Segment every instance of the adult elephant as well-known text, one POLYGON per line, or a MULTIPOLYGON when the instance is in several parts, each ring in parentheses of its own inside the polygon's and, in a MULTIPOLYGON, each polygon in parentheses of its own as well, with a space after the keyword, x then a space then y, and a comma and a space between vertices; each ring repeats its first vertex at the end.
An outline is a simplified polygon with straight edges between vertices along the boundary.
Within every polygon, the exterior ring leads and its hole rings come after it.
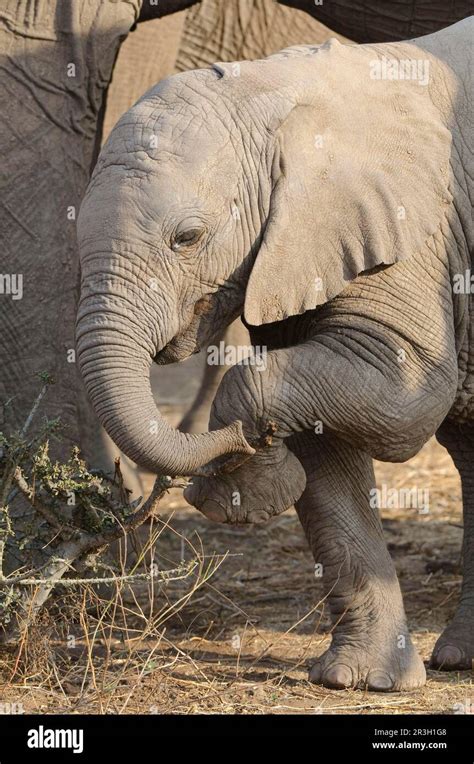
POLYGON ((269 55, 285 47, 310 41, 319 44, 333 36, 343 39, 315 19, 309 18, 305 13, 289 9, 272 0, 203 0, 183 12, 159 20, 137 25, 121 47, 116 63, 112 82, 108 94, 104 131, 105 138, 119 118, 149 88, 168 75, 186 70, 211 66, 217 60, 235 60, 241 58, 256 58, 269 55))
MULTIPOLYGON (((45 370, 53 373, 56 385, 42 405, 42 412, 51 418, 60 417, 65 427, 65 445, 80 444, 90 461, 95 462, 98 423, 85 395, 75 361, 74 328, 79 290, 79 265, 76 239, 75 218, 100 146, 106 93, 120 44, 137 21, 190 7, 190 0, 163 0, 152 6, 139 0, 67 2, 60 0, 25 1, 5 0, 0 5, 0 50, 2 54, 0 88, 0 151, 2 159, 0 198, 1 268, 2 277, 0 299, 2 303, 0 399, 8 425, 18 427, 24 422, 38 392, 40 382, 34 373, 45 370)), ((52 450, 57 454, 60 449, 53 445, 52 450)))
POLYGON ((201 473, 187 493, 189 500, 211 518, 230 522, 261 521, 295 503, 317 561, 321 563, 335 626, 332 646, 312 669, 311 679, 333 687, 357 686, 377 690, 406 690, 423 684, 425 669, 410 640, 396 573, 385 545, 374 498, 375 486, 371 457, 391 461, 408 460, 435 432, 448 447, 461 474, 464 499, 464 580, 461 604, 435 649, 432 663, 441 668, 466 669, 474 657, 474 375, 473 287, 468 279, 473 259, 472 70, 472 19, 413 42, 360 46, 302 46, 261 61, 224 64, 172 77, 148 93, 118 122, 100 156, 81 210, 78 226, 82 276, 76 339, 80 365, 94 408, 112 438, 134 461, 159 474, 201 473), (149 385, 149 365, 178 361, 204 346, 243 313, 255 342, 269 348, 263 365, 236 365, 226 374, 215 398, 209 434, 190 435, 171 429, 156 408, 149 385))
POLYGON ((364 43, 404 40, 436 32, 469 16, 474 13, 474 0, 456 0, 452 2, 441 0, 385 0, 383 4, 375 0, 297 0, 278 0, 284 5, 304 11, 339 33, 350 37, 357 42, 364 43))

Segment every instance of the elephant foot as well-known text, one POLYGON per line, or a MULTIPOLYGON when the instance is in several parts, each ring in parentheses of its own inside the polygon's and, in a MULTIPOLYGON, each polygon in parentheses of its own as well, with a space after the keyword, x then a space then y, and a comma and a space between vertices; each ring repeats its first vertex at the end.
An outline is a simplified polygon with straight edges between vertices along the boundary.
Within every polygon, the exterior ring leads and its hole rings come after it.
POLYGON ((474 670, 474 617, 468 618, 454 618, 452 622, 448 625, 443 633, 438 639, 435 645, 429 667, 439 670, 451 671, 458 670, 474 670))
POLYGON ((296 456, 282 444, 270 452, 257 454, 232 472, 211 477, 195 477, 184 493, 185 499, 213 521, 232 524, 242 524, 249 523, 260 524, 290 508, 301 495, 305 487, 306 479, 305 471, 296 456))
POLYGON ((395 637, 394 644, 382 646, 376 641, 369 648, 369 639, 363 647, 359 639, 357 644, 352 645, 346 639, 343 645, 330 647, 310 668, 309 681, 333 689, 359 689, 383 692, 396 692, 413 690, 423 686, 426 680, 425 667, 408 635, 401 642, 406 646, 398 647, 401 637, 395 637))

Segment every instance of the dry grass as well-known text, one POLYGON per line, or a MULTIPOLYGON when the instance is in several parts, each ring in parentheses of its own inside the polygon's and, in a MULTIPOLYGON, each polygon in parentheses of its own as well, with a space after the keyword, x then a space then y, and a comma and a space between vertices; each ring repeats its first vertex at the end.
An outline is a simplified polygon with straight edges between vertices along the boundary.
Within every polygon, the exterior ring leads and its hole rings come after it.
MULTIPOLYGON (((453 705, 473 698, 472 672, 452 673, 428 671, 427 687, 415 692, 384 695, 358 691, 337 692, 313 686, 307 682, 307 662, 325 650, 330 640, 328 615, 318 582, 314 579, 312 559, 294 511, 284 514, 262 528, 231 528, 211 524, 193 510, 186 509, 179 491, 167 496, 159 518, 138 533, 126 553, 127 564, 151 563, 152 548, 160 568, 175 568, 182 559, 199 559, 199 566, 189 577, 160 586, 146 581, 119 584, 114 591, 84 590, 59 594, 34 633, 29 634, 19 652, 3 655, 1 700, 22 704, 25 711, 36 713, 265 713, 313 712, 318 713, 452 713, 453 705)), ((433 644, 454 609, 460 588, 460 485, 447 453, 433 441, 408 465, 378 465, 378 482, 394 486, 430 488, 430 514, 422 515, 412 509, 384 510, 384 528, 400 576, 411 630, 422 657, 428 661, 433 644)))

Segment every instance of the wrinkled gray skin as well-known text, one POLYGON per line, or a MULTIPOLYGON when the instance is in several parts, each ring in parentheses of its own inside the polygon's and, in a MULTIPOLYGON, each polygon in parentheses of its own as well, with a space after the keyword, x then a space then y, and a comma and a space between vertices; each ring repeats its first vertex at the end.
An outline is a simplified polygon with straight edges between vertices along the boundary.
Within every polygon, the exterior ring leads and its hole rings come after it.
POLYGON ((51 440, 51 455, 62 458, 77 444, 92 464, 110 469, 110 461, 104 465, 98 437, 99 424, 89 403, 72 353, 79 288, 79 265, 73 212, 77 213, 100 148, 106 96, 120 44, 136 23, 190 7, 193 0, 162 0, 155 6, 146 0, 90 1, 50 0, 3 0, 0 4, 0 114, 9 116, 0 121, 0 153, 2 157, 2 179, 0 190, 1 273, 23 278, 22 299, 14 299, 3 287, 0 293, 1 312, 0 337, 0 430, 21 429, 42 386, 36 372, 49 371, 56 382, 42 401, 39 415, 34 418, 30 434, 42 426, 42 417, 60 418, 64 429, 62 442, 51 440))
POLYGON ((118 122, 101 154, 81 210, 78 226, 82 274, 77 340, 79 362, 94 408, 111 437, 133 460, 158 473, 191 474, 213 459, 219 467, 228 455, 241 454, 242 464, 232 472, 194 480, 186 498, 211 518, 231 522, 259 522, 295 504, 317 562, 323 565, 324 581, 335 628, 331 648, 312 666, 310 678, 331 687, 365 687, 375 690, 406 690, 423 684, 426 672, 409 636, 399 586, 370 494, 375 484, 371 458, 401 462, 413 456, 434 433, 447 446, 461 474, 464 500, 464 583, 458 611, 433 650, 433 665, 445 669, 470 668, 474 652, 474 339, 472 294, 453 294, 452 278, 472 267, 472 151, 465 142, 472 137, 472 22, 465 22, 411 44, 347 47, 335 45, 296 50, 234 70, 230 64, 173 77, 153 89, 118 122), (214 400, 210 434, 188 435, 172 430, 157 412, 149 387, 149 364, 175 362, 202 348, 243 312, 254 343, 268 346, 266 369, 237 365, 226 374, 214 400), (416 83, 372 82, 365 64, 386 57, 429 59, 431 75, 428 89, 416 83), (274 422, 271 443, 260 447, 269 422, 274 422), (322 153, 315 152, 314 135, 324 135, 322 153))
MULTIPOLYGON (((203 66, 227 55, 265 55, 285 45, 303 41, 309 25, 306 15, 275 4, 270 0, 206 0, 198 4, 192 0, 161 0, 152 6, 148 0, 122 0, 118 2, 66 0, 6 0, 0 3, 0 50, 2 57, 0 92, 0 113, 9 115, 0 124, 0 148, 4 180, 0 188, 1 274, 20 274, 23 279, 23 299, 12 299, 9 294, 0 294, 2 313, 0 328, 0 400, 10 405, 0 408, 0 430, 21 428, 41 386, 35 373, 44 370, 51 372, 56 382, 41 403, 40 415, 33 420, 32 431, 41 425, 43 416, 62 419, 64 440, 50 442, 53 458, 66 458, 72 445, 78 445, 89 464, 109 471, 118 450, 102 437, 100 426, 85 393, 77 365, 71 359, 79 289, 79 269, 75 223, 69 216, 73 207, 78 210, 99 150, 102 134, 152 84, 178 69, 203 66), (128 56, 130 38, 124 45, 129 75, 120 52, 122 41, 135 25, 130 37, 140 39, 139 55, 128 56), (68 77, 68 65, 75 65, 77 77, 68 77), (207 29, 213 28, 212 45, 208 42, 207 29)), ((144 488, 136 481, 134 466, 121 459, 126 484, 138 497, 144 488)), ((310 39, 323 42, 328 33, 316 20, 309 20, 310 39)), ((209 408, 195 417, 194 426, 208 416, 209 408)))
MULTIPOLYGON (((261 57, 283 47, 309 41, 313 43, 322 42, 326 26, 314 27, 315 20, 321 21, 332 30, 360 43, 402 40, 433 33, 474 13, 474 0, 466 0, 453 4, 434 0, 427 6, 425 0, 388 0, 381 9, 380 3, 354 2, 350 0, 333 0, 319 4, 311 0, 279 0, 280 6, 269 0, 206 0, 188 14, 189 33, 185 34, 177 64, 180 71, 202 67, 221 58, 224 50, 226 60, 261 57), (305 11, 309 16, 304 17, 302 13, 284 14, 290 8, 305 11)), ((207 429, 212 400, 225 372, 225 367, 207 366, 196 398, 180 424, 180 429, 189 432, 201 432, 207 429)), ((233 343, 248 345, 249 339, 241 323, 237 321, 222 338, 228 346, 233 343)))
POLYGON ((450 3, 443 0, 432 0, 428 3, 423 0, 386 0, 382 3, 376 1, 370 2, 366 0, 331 0, 318 3, 313 0, 279 0, 280 4, 304 11, 332 29, 361 43, 380 42, 404 40, 436 32, 469 16, 474 12, 474 0, 460 0, 450 3))
MULTIPOLYGON (((283 48, 310 40, 314 43, 324 43, 333 33, 314 19, 270 0, 202 0, 185 13, 139 25, 122 46, 114 69, 114 76, 108 94, 103 133, 106 138, 119 118, 150 87, 171 74, 212 65, 217 60, 253 59, 267 56, 283 48)), ((212 401, 227 367, 205 365, 201 385, 195 400, 179 425, 180 429, 187 432, 201 432, 207 429, 212 401)), ((239 319, 219 337, 227 345, 250 345, 248 334, 239 319)), ((128 467, 122 455, 122 468, 127 486, 138 495, 143 492, 142 472, 138 477, 128 467)), ((112 445, 111 455, 116 455, 117 449, 112 445)))

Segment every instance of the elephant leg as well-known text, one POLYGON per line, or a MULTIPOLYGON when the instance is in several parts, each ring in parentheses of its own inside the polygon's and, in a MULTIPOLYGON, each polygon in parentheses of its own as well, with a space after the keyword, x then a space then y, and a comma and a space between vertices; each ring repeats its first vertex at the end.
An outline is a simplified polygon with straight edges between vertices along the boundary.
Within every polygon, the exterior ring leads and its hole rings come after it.
POLYGON ((437 641, 432 655, 431 664, 434 668, 448 670, 474 669, 474 428, 474 424, 456 425, 445 423, 437 433, 437 438, 448 450, 460 474, 462 487, 464 528, 463 547, 463 581, 460 601, 453 618, 437 641))
MULTIPOLYGON (((203 432, 208 430, 210 411, 216 393, 225 374, 229 367, 225 365, 213 365, 206 362, 200 387, 191 407, 179 424, 179 429, 184 432, 197 433, 203 432)), ((250 340, 249 333, 239 318, 230 325, 216 340, 216 344, 223 342, 225 347, 250 346, 250 340)))
POLYGON ((393 562, 387 549, 377 508, 371 498, 375 483, 372 460, 367 454, 332 436, 314 435, 308 432, 290 439, 291 447, 307 472, 307 485, 296 507, 315 559, 315 574, 322 573, 325 594, 333 624, 331 647, 310 668, 310 681, 338 689, 351 687, 379 691, 399 691, 412 689, 423 685, 426 677, 424 666, 410 638, 399 585, 393 562))

